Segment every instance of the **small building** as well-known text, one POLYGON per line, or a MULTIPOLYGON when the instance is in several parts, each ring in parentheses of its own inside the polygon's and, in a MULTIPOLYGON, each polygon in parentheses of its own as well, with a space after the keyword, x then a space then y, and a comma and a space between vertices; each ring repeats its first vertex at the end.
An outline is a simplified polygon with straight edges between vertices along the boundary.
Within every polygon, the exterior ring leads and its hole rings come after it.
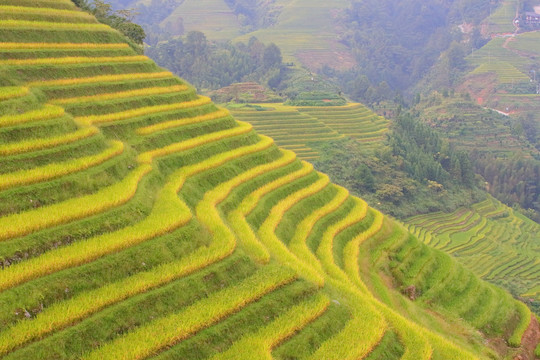
POLYGON ((536 26, 540 26, 540 14, 538 14, 534 12, 526 12, 524 16, 524 20, 525 24, 530 25, 536 26))

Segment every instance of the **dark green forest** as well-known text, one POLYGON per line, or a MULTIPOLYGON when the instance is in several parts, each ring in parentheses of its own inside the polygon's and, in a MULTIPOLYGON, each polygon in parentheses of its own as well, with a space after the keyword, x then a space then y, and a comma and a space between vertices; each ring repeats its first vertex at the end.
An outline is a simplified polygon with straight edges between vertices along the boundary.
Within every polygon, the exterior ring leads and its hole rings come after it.
POLYGON ((282 56, 279 48, 274 44, 265 45, 254 37, 247 43, 222 43, 210 42, 202 32, 194 31, 189 33, 184 37, 168 40, 148 49, 147 54, 161 66, 167 68, 186 79, 200 89, 216 89, 227 86, 235 82, 254 81, 265 84, 273 88, 277 87, 281 81, 282 56))

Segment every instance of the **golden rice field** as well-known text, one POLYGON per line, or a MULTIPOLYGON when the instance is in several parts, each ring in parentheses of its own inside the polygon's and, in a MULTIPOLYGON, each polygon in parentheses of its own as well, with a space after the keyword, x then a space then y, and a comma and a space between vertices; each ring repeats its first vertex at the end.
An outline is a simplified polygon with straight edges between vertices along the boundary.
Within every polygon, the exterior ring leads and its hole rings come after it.
MULTIPOLYGON (((532 319, 529 309, 499 288, 484 282, 449 256, 422 244, 398 223, 369 206, 303 161, 319 155, 309 147, 311 141, 349 136, 368 145, 377 141, 388 128, 388 122, 358 104, 332 109, 301 108, 257 113, 230 113, 197 94, 194 88, 133 50, 119 33, 97 22, 67 0, 0 0, 0 44, 2 75, 0 85, 0 135, 0 358, 5 359, 355 359, 501 359, 521 352, 521 339, 532 319), (413 301, 401 291, 413 285, 420 290, 413 301), (490 347, 491 340, 510 344, 490 347)), ((492 268, 493 275, 514 269, 492 268)))

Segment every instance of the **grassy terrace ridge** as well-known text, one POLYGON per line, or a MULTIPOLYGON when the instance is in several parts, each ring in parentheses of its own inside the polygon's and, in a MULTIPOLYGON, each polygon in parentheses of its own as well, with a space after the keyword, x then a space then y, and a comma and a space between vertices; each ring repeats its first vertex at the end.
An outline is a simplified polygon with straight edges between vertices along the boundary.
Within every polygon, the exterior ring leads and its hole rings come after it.
MULTIPOLYGON (((303 160, 318 157, 310 142, 349 136, 371 143, 388 129, 388 122, 359 104, 325 109, 288 107, 277 103, 274 110, 258 112, 222 109, 196 93, 193 87, 132 50, 118 33, 80 11, 68 0, 0 0, 0 49, 4 80, 10 85, 0 88, 0 106, 8 102, 10 110, 0 116, 0 357, 7 359, 175 359, 373 359, 389 352, 402 359, 500 359, 531 350, 520 344, 532 318, 527 307, 500 289, 484 282, 446 255, 422 244, 399 224, 352 195, 303 160), (402 290, 413 285, 421 290, 414 302, 402 294, 402 290), (89 22, 64 22, 64 15, 73 13, 89 22), (490 348, 491 341, 512 345, 490 348), (6 20, 3 13, 24 17, 6 20)), ((475 207, 475 217, 465 211, 418 221, 454 233, 453 214, 470 227, 486 228, 501 213, 487 202, 475 207)), ((527 270, 532 279, 537 272, 534 263, 518 257, 508 268, 493 268, 493 276, 527 270)), ((535 230, 521 218, 524 225, 517 237, 535 230)), ((469 243, 452 244, 464 252, 469 243)))
POLYGON ((462 209, 450 214, 438 213, 416 216, 406 220, 410 231, 426 243, 453 255, 463 264, 485 279, 500 285, 509 286, 515 291, 516 295, 527 296, 540 300, 539 294, 534 290, 540 280, 540 260, 535 251, 535 247, 540 238, 540 226, 535 222, 517 214, 510 208, 491 197, 474 205, 469 209, 462 209))

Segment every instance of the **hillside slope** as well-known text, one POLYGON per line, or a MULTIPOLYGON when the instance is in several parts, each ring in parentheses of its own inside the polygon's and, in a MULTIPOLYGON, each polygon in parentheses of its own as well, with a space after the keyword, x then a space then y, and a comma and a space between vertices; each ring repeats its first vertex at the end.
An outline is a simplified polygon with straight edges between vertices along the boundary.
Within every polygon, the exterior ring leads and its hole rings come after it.
POLYGON ((288 151, 277 148, 271 138, 257 135, 249 124, 237 121, 190 86, 134 52, 117 32, 77 9, 69 0, 0 0, 0 154, 0 356, 6 359, 132 359, 153 358, 214 359, 467 359, 504 358, 518 353, 529 357, 538 340, 531 330, 538 326, 527 307, 501 290, 478 279, 447 256, 422 244, 391 219, 371 208, 288 151), (515 349, 504 346, 507 340, 515 349))

